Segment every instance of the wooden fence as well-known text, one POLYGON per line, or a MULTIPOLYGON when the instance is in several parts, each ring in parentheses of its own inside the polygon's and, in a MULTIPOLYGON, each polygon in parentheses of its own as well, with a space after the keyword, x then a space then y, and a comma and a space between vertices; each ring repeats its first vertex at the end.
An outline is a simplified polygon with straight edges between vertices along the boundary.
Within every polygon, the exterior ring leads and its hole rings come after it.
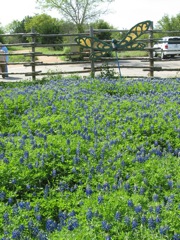
MULTIPOLYGON (((74 74, 85 74, 89 73, 93 78, 97 72, 104 70, 105 71, 110 68, 113 69, 118 70, 117 60, 116 58, 104 57, 97 61, 92 60, 90 61, 88 57, 90 53, 84 49, 80 56, 84 55, 83 60, 79 61, 73 59, 74 57, 79 55, 78 47, 74 40, 74 38, 80 35, 83 36, 87 35, 94 36, 98 33, 107 32, 125 32, 128 30, 118 30, 96 29, 90 28, 90 30, 85 33, 81 34, 39 34, 35 32, 28 33, 6 34, 0 34, 0 36, 7 39, 8 37, 15 38, 18 36, 27 37, 31 40, 27 43, 18 43, 6 44, 7 48, 14 46, 22 46, 26 50, 19 52, 13 52, 9 51, 8 55, 10 56, 20 55, 29 56, 31 60, 30 62, 8 62, 9 71, 9 75, 17 75, 28 76, 35 80, 36 80, 38 76, 50 75, 67 74, 73 75, 74 74), (52 50, 52 54, 48 54, 36 51, 38 47, 45 48, 59 47, 63 48, 66 47, 71 47, 71 52, 62 54, 57 53, 52 50), (67 43, 47 44, 42 44, 37 41, 38 37, 44 37, 49 38, 53 37, 71 39, 67 43), (73 60, 69 61, 48 62, 39 61, 38 58, 43 56, 52 56, 61 57, 63 56, 71 58, 73 60), (18 68, 13 68, 15 70, 11 72, 12 66, 19 65, 23 67, 23 71, 18 72, 18 68), (80 66, 73 71, 71 66, 80 66), (57 67, 57 69, 51 70, 51 66, 57 67), (67 70, 66 66, 70 66, 67 70), (27 53, 27 48, 30 49, 27 53)), ((153 57, 153 44, 159 40, 154 37, 155 33, 165 33, 161 31, 153 29, 147 31, 147 38, 142 40, 148 45, 143 51, 147 52, 147 57, 119 57, 118 60, 121 64, 122 61, 131 61, 131 63, 135 60, 135 64, 130 64, 121 65, 121 69, 140 69, 146 72, 147 76, 153 78, 156 71, 157 72, 165 71, 176 72, 180 72, 180 64, 178 67, 172 68, 163 67, 160 65, 162 61, 160 57, 153 57), (140 61, 140 64, 136 64, 137 61, 140 61), (155 66, 158 61, 159 65, 155 66)), ((145 77, 140 75, 127 75, 124 77, 145 77)), ((174 32, 168 31, 166 34, 170 36, 174 32)), ((176 57, 173 61, 180 61, 180 57, 176 57)), ((180 35, 180 31, 176 31, 177 35, 180 35)), ((173 60, 171 59, 167 59, 162 62, 173 60)), ((1 71, 0 75, 4 74, 1 71)), ((2 66, 4 63, 1 63, 2 66)))

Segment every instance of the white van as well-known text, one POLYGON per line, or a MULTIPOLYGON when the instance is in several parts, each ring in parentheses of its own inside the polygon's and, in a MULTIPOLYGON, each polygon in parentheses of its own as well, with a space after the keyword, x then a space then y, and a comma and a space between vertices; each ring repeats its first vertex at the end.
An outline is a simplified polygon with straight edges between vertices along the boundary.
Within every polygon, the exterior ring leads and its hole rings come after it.
POLYGON ((154 57, 160 55, 162 59, 164 59, 168 57, 174 57, 176 55, 180 55, 180 36, 174 36, 170 37, 164 37, 157 43, 153 46, 154 50, 154 57))

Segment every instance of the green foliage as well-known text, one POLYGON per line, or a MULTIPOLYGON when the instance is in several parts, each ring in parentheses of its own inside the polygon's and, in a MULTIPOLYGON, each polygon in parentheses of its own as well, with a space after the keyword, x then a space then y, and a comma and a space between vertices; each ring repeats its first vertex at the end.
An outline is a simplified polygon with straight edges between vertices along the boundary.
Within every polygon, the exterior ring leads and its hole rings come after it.
MULTIPOLYGON (((106 30, 110 29, 113 29, 113 27, 103 20, 97 20, 96 22, 92 24, 93 28, 96 29, 108 29, 106 30)), ((101 32, 96 34, 96 37, 100 39, 101 40, 112 40, 112 33, 107 31, 108 32, 101 32)))
MULTIPOLYGON (((165 15, 160 19, 155 27, 158 29, 162 30, 163 31, 180 31, 180 13, 179 13, 175 16, 170 17, 169 15, 165 14, 167 15, 165 15)), ((180 36, 180 32, 179 34, 177 33, 172 33, 169 35, 174 36, 180 36)), ((159 37, 167 36, 167 33, 163 33, 165 34, 155 34, 161 36, 159 37)))
POLYGON ((105 78, 110 79, 116 79, 120 76, 117 76, 117 74, 114 69, 111 69, 108 65, 108 63, 106 63, 102 65, 104 68, 103 67, 100 74, 100 78, 107 79, 105 78))
MULTIPOLYGON (((62 29, 63 23, 63 21, 60 21, 46 14, 40 14, 42 15, 37 15, 25 22, 25 28, 26 32, 31 32, 32 30, 40 34, 56 34, 63 33, 63 27, 62 29)), ((53 43, 57 44, 58 43, 62 43, 62 37, 48 37, 44 36, 46 37, 37 37, 37 42, 39 42, 43 44, 53 43)))
POLYGON ((13 83, 0 83, 1 94, 0 117, 0 237, 8 239, 35 239, 72 240, 76 239, 99 240, 108 239, 119 240, 156 239, 160 240, 171 239, 178 239, 180 234, 179 209, 180 157, 179 128, 180 123, 179 104, 179 94, 180 90, 179 79, 169 79, 157 80, 141 79, 137 80, 95 79, 88 78, 83 80, 75 76, 65 79, 61 76, 46 79, 42 81, 13 83))

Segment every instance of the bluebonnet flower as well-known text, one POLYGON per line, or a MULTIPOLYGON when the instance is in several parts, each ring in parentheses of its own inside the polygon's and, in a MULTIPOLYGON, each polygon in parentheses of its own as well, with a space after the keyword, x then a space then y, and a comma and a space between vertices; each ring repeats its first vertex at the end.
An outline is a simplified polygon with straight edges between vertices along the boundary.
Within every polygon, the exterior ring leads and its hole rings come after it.
POLYGON ((8 158, 4 158, 3 161, 4 163, 9 164, 9 159, 8 158))
POLYGON ((42 220, 42 216, 39 214, 40 215, 36 215, 36 217, 37 221, 41 221, 42 220))
POLYGON ((111 236, 107 235, 109 236, 105 236, 105 240, 111 240, 111 236))
POLYGON ((18 207, 14 206, 13 207, 13 214, 16 215, 20 212, 19 211, 18 207))
POLYGON ((155 221, 157 224, 161 222, 161 220, 159 216, 157 216, 155 220, 155 221))
POLYGON ((44 198, 47 198, 49 194, 49 186, 46 184, 44 191, 44 198))
POLYGON ((4 223, 7 224, 9 224, 9 214, 7 212, 3 214, 4 223))
POLYGON ((169 229, 169 227, 167 226, 162 226, 164 227, 160 227, 159 231, 161 235, 165 235, 169 229))
POLYGON ((163 206, 160 205, 156 206, 155 211, 158 215, 161 211, 162 207, 163 206))
POLYGON ((86 195, 89 196, 93 193, 93 192, 89 185, 86 187, 86 195))
POLYGON ((25 206, 26 210, 31 210, 30 202, 25 202, 25 206))
POLYGON ((34 208, 35 213, 36 212, 39 212, 40 208, 38 203, 34 208))
POLYGON ((138 213, 142 212, 142 206, 140 205, 136 206, 135 205, 134 210, 137 214, 138 213))
POLYGON ((20 239, 21 235, 21 232, 17 229, 15 230, 13 230, 12 235, 12 239, 20 239))
POLYGON ((8 199, 8 204, 12 204, 13 203, 13 199, 14 198, 10 197, 8 199))
POLYGON ((103 202, 104 198, 102 196, 98 196, 98 204, 101 204, 103 202))
POLYGON ((102 188, 106 191, 110 190, 110 186, 108 182, 105 182, 102 187, 104 187, 102 188))
POLYGON ((130 225, 130 218, 127 216, 125 216, 124 221, 126 224, 126 225, 130 225))
POLYGON ((73 230, 79 226, 78 220, 75 218, 73 218, 69 220, 68 223, 68 230, 72 231, 73 230))
POLYGON ((149 212, 151 212, 151 214, 154 210, 152 206, 149 207, 149 212))
POLYGON ((25 202, 21 201, 18 203, 18 205, 21 209, 25 208, 25 202))
POLYGON ((140 187, 139 193, 140 195, 144 195, 145 189, 144 187, 140 187))
POLYGON ((91 221, 93 217, 93 213, 91 209, 90 210, 90 207, 86 213, 86 219, 89 221, 91 221))
POLYGON ((28 189, 32 188, 31 187, 30 184, 27 184, 26 187, 28 189))
POLYGON ((176 233, 173 235, 173 240, 180 240, 180 234, 176 233))
POLYGON ((70 139, 67 139, 66 141, 67 145, 70 145, 70 139))
POLYGON ((109 231, 111 228, 112 227, 111 224, 110 225, 107 221, 103 220, 102 223, 102 229, 105 231, 109 231))
POLYGON ((33 236, 34 237, 38 236, 39 232, 39 228, 36 226, 32 226, 31 231, 31 232, 33 236))
POLYGON ((157 202, 158 200, 158 196, 159 195, 155 194, 153 196, 153 201, 157 202))
POLYGON ((67 216, 72 217, 76 215, 76 213, 73 209, 69 214, 69 215, 67 216))
POLYGON ((49 218, 46 222, 46 230, 49 232, 53 232, 57 227, 57 223, 54 221, 50 219, 49 218))
POLYGON ((135 184, 133 188, 134 192, 137 192, 138 190, 138 186, 136 185, 135 184))
POLYGON ((138 224, 138 222, 134 219, 133 218, 132 225, 132 229, 135 230, 137 228, 138 224))
POLYGON ((145 215, 142 215, 141 219, 141 223, 144 224, 147 222, 147 219, 145 215))
POLYGON ((25 230, 25 227, 22 223, 19 227, 19 231, 21 232, 25 230))
POLYGON ((24 162, 24 158, 22 156, 19 160, 20 164, 23 164, 24 162))
POLYGON ((74 164, 78 164, 80 160, 81 159, 77 156, 74 156, 73 158, 73 162, 74 164))
POLYGON ((29 153, 30 152, 26 151, 24 153, 24 159, 28 159, 29 157, 29 153))
POLYGON ((68 216, 67 215, 65 212, 60 211, 58 215, 60 224, 63 226, 67 225, 66 224, 66 220, 68 216))
POLYGON ((56 177, 57 172, 56 169, 53 169, 52 172, 52 176, 55 177, 56 177))
POLYGON ((32 163, 28 163, 27 167, 28 165, 28 169, 33 169, 33 167, 32 163))
POLYGON ((5 155, 3 154, 5 153, 0 153, 0 159, 3 159, 5 155))
POLYGON ((154 229, 156 227, 156 223, 154 219, 152 217, 148 219, 148 225, 149 229, 154 229))
POLYGON ((39 232, 38 235, 38 240, 48 240, 48 237, 46 233, 39 232))
POLYGON ((124 185, 124 189, 127 191, 130 191, 130 184, 126 182, 124 185))
POLYGON ((173 187, 173 181, 172 180, 168 180, 168 185, 171 190, 173 187))
POLYGON ((6 197, 6 193, 3 191, 1 191, 0 194, 0 200, 3 201, 6 197))
POLYGON ((133 207, 134 205, 132 200, 128 200, 128 205, 129 207, 133 207))
POLYGON ((116 221, 120 221, 121 215, 119 211, 116 211, 115 215, 115 219, 116 221))

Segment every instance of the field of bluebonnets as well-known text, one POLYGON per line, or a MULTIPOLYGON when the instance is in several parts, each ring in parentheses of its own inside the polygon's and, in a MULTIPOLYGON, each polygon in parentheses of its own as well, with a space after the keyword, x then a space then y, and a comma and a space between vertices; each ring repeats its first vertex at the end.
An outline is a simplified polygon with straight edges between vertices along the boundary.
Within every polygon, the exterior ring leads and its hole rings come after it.
POLYGON ((138 240, 147 240, 180 239, 180 79, 153 79, 126 80, 88 79, 83 80, 77 79, 64 79, 48 81, 43 83, 17 83, 1 84, 0 89, 0 201, 0 240, 18 239, 61 240, 138 240))

